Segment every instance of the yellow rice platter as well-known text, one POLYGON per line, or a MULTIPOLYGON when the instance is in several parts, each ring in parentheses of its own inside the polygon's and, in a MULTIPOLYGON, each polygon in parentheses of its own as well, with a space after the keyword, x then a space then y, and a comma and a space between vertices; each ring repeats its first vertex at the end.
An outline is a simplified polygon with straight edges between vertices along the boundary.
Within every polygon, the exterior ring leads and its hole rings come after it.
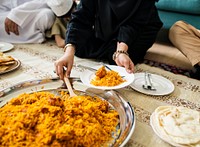
POLYGON ((81 146, 86 147, 95 146, 100 147, 105 146, 124 146, 130 138, 135 128, 135 115, 133 109, 130 104, 123 99, 119 94, 113 91, 104 91, 96 93, 94 89, 88 89, 85 91, 75 91, 78 96, 73 97, 69 97, 68 90, 62 87, 63 83, 60 79, 50 79, 48 80, 38 80, 21 83, 9 88, 0 91, 0 114, 1 118, 0 123, 0 137, 2 138, 0 141, 0 146, 66 146, 75 147, 81 146))

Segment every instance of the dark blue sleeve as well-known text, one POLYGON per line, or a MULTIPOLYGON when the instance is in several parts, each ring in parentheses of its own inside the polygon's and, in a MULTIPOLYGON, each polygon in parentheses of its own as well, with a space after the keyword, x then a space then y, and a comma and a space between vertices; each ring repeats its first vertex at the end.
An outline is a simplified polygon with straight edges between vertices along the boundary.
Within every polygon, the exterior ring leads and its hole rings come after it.
POLYGON ((68 43, 73 43, 74 45, 78 45, 80 46, 85 44, 90 36, 91 36, 93 32, 93 28, 95 17, 95 0, 81 0, 75 11, 75 12, 72 13, 72 17, 68 25, 67 31, 66 34, 66 38, 65 42, 68 43))
POLYGON ((118 35, 117 37, 118 41, 126 43, 128 46, 137 38, 144 27, 146 25, 151 21, 151 17, 154 17, 152 13, 154 10, 155 12, 155 0, 142 0, 139 7, 138 8, 134 14, 124 23, 119 27, 118 35))

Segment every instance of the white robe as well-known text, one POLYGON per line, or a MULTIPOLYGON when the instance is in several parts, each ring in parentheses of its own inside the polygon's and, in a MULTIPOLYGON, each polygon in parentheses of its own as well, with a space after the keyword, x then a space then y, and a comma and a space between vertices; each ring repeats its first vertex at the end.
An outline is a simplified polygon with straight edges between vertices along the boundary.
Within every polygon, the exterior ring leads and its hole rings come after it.
POLYGON ((45 0, 0 0, 0 41, 2 42, 17 43, 41 43, 45 41, 45 30, 50 29, 55 20, 55 16, 53 12, 47 5, 45 0), (7 17, 19 25, 19 34, 18 36, 11 32, 9 36, 5 30, 5 26, 4 22, 6 17, 7 17))

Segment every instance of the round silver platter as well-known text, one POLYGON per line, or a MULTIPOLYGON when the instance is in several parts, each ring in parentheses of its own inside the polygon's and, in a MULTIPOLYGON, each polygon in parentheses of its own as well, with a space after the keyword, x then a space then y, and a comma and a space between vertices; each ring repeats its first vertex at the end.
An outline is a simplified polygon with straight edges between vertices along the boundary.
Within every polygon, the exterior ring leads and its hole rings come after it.
MULTIPOLYGON (((99 90, 91 88, 87 88, 87 89, 83 91, 79 90, 78 91, 81 95, 84 94, 84 95, 97 96, 109 102, 110 106, 114 109, 119 113, 119 124, 117 129, 120 129, 120 133, 115 140, 115 142, 110 146, 115 147, 123 147, 128 141, 132 135, 135 129, 135 121, 136 121, 134 109, 132 107, 129 102, 126 102, 123 97, 118 92, 111 90, 106 90, 108 91, 103 90, 99 90)), ((22 93, 30 93, 40 91, 47 91, 54 92, 55 94, 60 90, 67 90, 62 81, 57 78, 53 78, 55 79, 43 79, 31 81, 29 81, 17 84, 11 87, 4 89, 0 91, 0 107, 4 106, 8 101, 22 93)), ((77 80, 79 79, 75 78, 71 78, 70 80, 72 83, 77 80)))

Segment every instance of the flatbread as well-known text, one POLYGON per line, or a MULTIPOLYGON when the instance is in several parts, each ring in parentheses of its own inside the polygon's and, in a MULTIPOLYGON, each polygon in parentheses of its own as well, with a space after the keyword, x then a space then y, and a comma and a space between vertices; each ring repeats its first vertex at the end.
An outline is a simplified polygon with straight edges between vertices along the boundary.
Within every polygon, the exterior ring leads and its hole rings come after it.
POLYGON ((0 72, 3 72, 7 70, 8 68, 9 70, 9 66, 0 66, 0 72))
POLYGON ((167 142, 174 146, 179 147, 183 147, 183 146, 176 143, 168 136, 164 130, 164 128, 163 130, 159 124, 159 122, 158 118, 155 117, 155 113, 152 113, 151 117, 150 118, 150 124, 153 130, 160 138, 166 142, 167 142))
POLYGON ((14 61, 14 58, 11 56, 7 55, 3 53, 0 53, 0 63, 5 62, 14 61))
POLYGON ((154 131, 156 129, 158 134, 163 137, 162 138, 163 140, 167 140, 167 142, 172 142, 177 145, 178 144, 182 146, 188 145, 193 146, 200 146, 200 113, 197 111, 183 107, 167 106, 161 106, 157 108, 153 114, 151 122, 152 128, 154 127, 154 131))
POLYGON ((16 61, 14 60, 15 61, 2 62, 1 61, 0 66, 3 65, 11 65, 15 64, 16 61))
POLYGON ((0 72, 3 72, 10 68, 10 67, 16 63, 15 59, 11 56, 5 54, 1 52, 0 53, 0 72))

